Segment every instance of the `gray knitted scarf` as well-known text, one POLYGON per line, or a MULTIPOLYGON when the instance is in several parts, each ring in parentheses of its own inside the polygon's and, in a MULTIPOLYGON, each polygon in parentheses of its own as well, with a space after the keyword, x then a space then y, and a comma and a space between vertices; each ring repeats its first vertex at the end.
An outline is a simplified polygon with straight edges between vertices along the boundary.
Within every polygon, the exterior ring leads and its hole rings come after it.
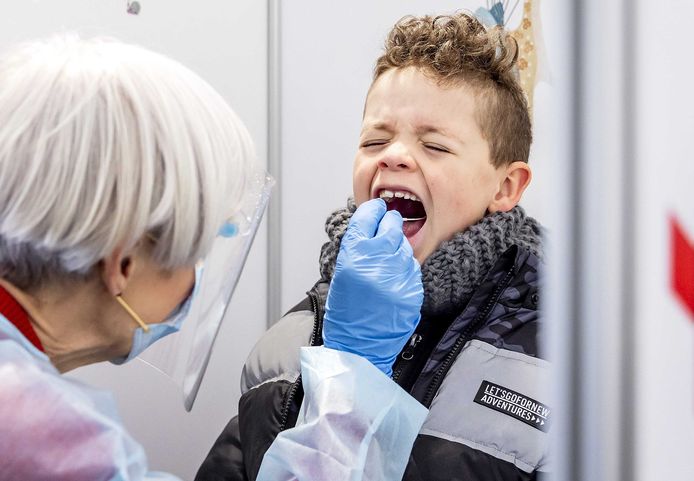
MULTIPOLYGON (((438 316, 460 311, 467 303, 475 290, 502 254, 513 245, 521 247, 542 258, 541 225, 534 219, 526 215, 522 207, 518 206, 508 212, 500 212, 485 216, 479 222, 456 234, 449 240, 442 243, 434 253, 429 256, 421 267, 424 290, 424 302, 421 313, 425 316, 438 316)), ((330 240, 322 246, 320 260, 320 272, 323 279, 331 280, 340 243, 352 214, 357 209, 351 197, 346 208, 339 209, 327 218, 325 228, 330 240)))

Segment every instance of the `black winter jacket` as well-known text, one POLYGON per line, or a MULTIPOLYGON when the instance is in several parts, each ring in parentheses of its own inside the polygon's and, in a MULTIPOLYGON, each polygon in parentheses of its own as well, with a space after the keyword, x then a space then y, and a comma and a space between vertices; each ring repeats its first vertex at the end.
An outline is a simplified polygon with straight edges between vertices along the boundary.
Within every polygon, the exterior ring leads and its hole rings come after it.
MULTIPOLYGON (((431 410, 415 442, 403 480, 409 481, 491 481, 534 480, 538 471, 548 469, 547 451, 550 410, 545 404, 549 364, 538 356, 537 336, 539 325, 539 260, 533 255, 515 246, 504 253, 477 289, 466 307, 448 318, 424 318, 394 365, 393 379, 431 410)), ((308 298, 293 309, 265 334, 253 350, 244 368, 239 414, 230 421, 215 443, 196 476, 197 481, 254 480, 266 451, 278 433, 294 425, 303 396, 298 351, 302 345, 321 345, 322 321, 328 282, 318 282, 308 294, 308 298)))

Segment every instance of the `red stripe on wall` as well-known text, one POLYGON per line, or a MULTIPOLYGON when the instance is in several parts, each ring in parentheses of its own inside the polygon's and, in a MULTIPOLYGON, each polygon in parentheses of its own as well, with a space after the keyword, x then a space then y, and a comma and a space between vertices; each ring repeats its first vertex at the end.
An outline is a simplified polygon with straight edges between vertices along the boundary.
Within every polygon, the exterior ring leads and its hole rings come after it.
POLYGON ((677 220, 672 216, 670 220, 671 244, 671 279, 673 291, 688 311, 692 321, 694 321, 694 246, 684 230, 677 220))

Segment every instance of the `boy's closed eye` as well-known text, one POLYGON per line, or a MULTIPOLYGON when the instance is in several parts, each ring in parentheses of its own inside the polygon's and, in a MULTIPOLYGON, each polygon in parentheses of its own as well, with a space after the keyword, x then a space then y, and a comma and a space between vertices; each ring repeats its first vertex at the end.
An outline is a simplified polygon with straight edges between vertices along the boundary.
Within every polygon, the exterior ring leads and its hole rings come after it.
POLYGON ((431 151, 442 153, 452 153, 451 150, 439 144, 438 144, 426 142, 423 144, 425 148, 431 151))
POLYGON ((365 148, 383 145, 384 145, 389 142, 388 141, 387 139, 377 139, 373 140, 369 140, 365 141, 360 144, 360 148, 365 148))

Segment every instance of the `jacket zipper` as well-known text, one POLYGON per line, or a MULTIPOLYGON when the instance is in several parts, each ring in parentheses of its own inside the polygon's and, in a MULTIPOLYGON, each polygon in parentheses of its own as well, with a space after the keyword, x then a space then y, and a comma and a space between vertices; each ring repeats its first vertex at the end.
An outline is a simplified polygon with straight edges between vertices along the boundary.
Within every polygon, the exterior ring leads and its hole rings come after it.
POLYGON ((473 333, 477 331, 486 320, 492 307, 497 301, 499 296, 510 280, 515 269, 515 264, 507 272, 503 280, 499 283, 487 302, 484 308, 460 335, 437 371, 432 381, 422 402, 424 406, 428 408, 433 400, 433 398, 439 387, 452 362, 456 359, 459 352, 473 333))
POLYGON ((314 294, 310 291, 308 295, 314 314, 314 323, 312 335, 311 340, 311 346, 321 345, 324 343, 318 344, 319 335, 322 342, 322 323, 320 318, 319 320, 318 306, 318 302, 314 294))
POLYGON ((411 337, 407 346, 404 351, 399 355, 404 362, 401 361, 398 370, 394 373, 392 377, 393 381, 397 383, 398 380, 404 369, 406 362, 414 358, 414 352, 417 346, 423 338, 419 333, 414 333, 411 337))
POLYGON ((298 389, 301 385, 301 374, 297 379, 292 385, 282 406, 281 415, 280 432, 285 430, 288 419, 288 413, 290 404, 295 396, 298 389))
MULTIPOLYGON (((285 430, 288 419, 288 415, 289 407, 302 383, 301 376, 300 374, 296 381, 292 385, 283 404, 281 412, 280 432, 285 430)), ((308 294, 314 314, 314 326, 310 345, 313 346, 319 345, 317 343, 318 336, 321 332, 322 323, 320 321, 318 311, 317 301, 311 291, 308 294)))

